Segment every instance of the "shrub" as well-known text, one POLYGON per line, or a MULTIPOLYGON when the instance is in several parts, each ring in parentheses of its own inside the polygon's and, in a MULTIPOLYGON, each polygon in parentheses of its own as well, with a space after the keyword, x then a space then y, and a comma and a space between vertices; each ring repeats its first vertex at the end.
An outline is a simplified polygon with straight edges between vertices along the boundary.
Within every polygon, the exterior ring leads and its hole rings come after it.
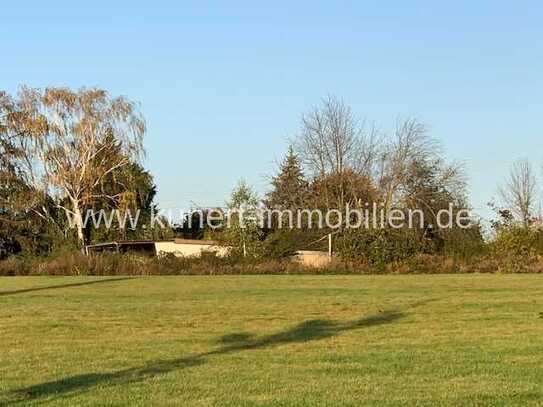
POLYGON ((500 228, 497 233, 495 239, 491 242, 491 246, 495 254, 498 255, 531 256, 543 253, 543 234, 540 230, 518 226, 510 226, 508 227, 500 228))
POLYGON ((355 230, 347 231, 335 244, 341 258, 347 261, 366 261, 371 265, 376 267, 383 268, 388 264, 405 260, 419 253, 424 251, 425 242, 421 242, 419 238, 411 231, 387 229, 388 230, 355 230))
POLYGON ((485 242, 481 230, 480 225, 476 225, 466 229, 455 228, 443 231, 442 235, 443 241, 443 249, 442 254, 456 259, 469 260, 477 257, 488 252, 488 246, 485 242))
POLYGON ((498 264, 498 271, 506 273, 521 273, 531 271, 532 266, 537 262, 537 258, 543 253, 543 234, 540 230, 514 225, 498 228, 495 238, 490 244, 490 252, 493 257, 500 260, 498 264))

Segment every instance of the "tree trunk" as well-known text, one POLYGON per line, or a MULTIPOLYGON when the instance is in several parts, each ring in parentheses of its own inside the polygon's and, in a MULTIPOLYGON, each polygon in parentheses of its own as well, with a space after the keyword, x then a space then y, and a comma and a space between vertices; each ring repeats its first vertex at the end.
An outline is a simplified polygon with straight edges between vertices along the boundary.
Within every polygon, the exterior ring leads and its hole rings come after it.
POLYGON ((83 219, 79 203, 80 202, 76 200, 72 200, 73 214, 74 212, 75 219, 75 223, 77 234, 78 244, 82 247, 86 246, 85 245, 85 238, 83 230, 83 219))

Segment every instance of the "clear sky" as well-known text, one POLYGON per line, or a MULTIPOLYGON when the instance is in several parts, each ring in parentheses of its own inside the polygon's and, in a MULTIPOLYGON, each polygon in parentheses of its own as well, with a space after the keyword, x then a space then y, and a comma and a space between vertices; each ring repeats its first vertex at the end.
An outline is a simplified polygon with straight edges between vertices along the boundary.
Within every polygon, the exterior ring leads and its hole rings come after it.
POLYGON ((485 204, 495 193, 496 186, 516 158, 529 158, 540 169, 543 153, 540 149, 543 131, 543 2, 481 1, 363 1, 251 2, 111 1, 27 1, 3 2, 0 11, 0 88, 14 92, 21 83, 36 86, 98 86, 140 102, 148 124, 146 165, 156 177, 161 206, 222 205, 236 181, 243 177, 261 192, 267 188, 267 178, 287 146, 286 140, 299 130, 299 116, 329 92, 343 98, 360 117, 374 122, 383 130, 391 129, 398 117, 415 116, 428 124, 432 134, 441 140, 449 158, 464 161, 469 175, 473 206, 486 215, 485 204))

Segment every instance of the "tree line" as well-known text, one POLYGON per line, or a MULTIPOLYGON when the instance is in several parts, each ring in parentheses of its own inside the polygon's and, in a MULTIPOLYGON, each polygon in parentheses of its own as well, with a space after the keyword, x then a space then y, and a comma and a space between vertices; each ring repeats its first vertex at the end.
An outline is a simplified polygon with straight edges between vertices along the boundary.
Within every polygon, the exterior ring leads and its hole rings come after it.
MULTIPOLYGON (((423 227, 395 229, 379 228, 360 228, 350 229, 341 225, 333 230, 285 229, 277 226, 263 230, 256 230, 252 235, 236 239, 249 245, 255 256, 269 257, 291 254, 301 248, 322 248, 327 243, 318 239, 327 233, 334 233, 335 250, 345 258, 353 259, 364 257, 378 263, 384 263, 419 253, 464 252, 482 244, 482 236, 478 223, 474 222, 472 227, 441 230, 435 227, 437 213, 452 206, 454 212, 469 208, 466 189, 466 178, 461 164, 447 162, 438 141, 430 136, 425 125, 414 118, 398 121, 392 134, 384 133, 356 118, 349 106, 337 97, 328 96, 302 117, 300 132, 291 141, 291 145, 271 181, 271 189, 262 200, 267 208, 297 210, 308 208, 319 209, 324 212, 331 209, 343 211, 346 207, 363 210, 376 203, 386 216, 392 211, 415 210, 422 214, 423 227)), ((239 206, 241 196, 245 198, 244 204, 259 199, 243 181, 233 193, 231 202, 239 206)))
MULTIPOLYGON (((379 265, 422 253, 467 256, 482 249, 485 243, 480 225, 474 219, 467 228, 454 227, 444 230, 436 228, 436 216, 441 210, 452 208, 453 213, 470 208, 465 172, 461 163, 447 161, 439 141, 432 137, 423 123, 414 118, 398 120, 392 132, 384 132, 358 118, 343 100, 334 96, 327 96, 301 117, 301 126, 270 181, 270 191, 263 197, 258 197, 247 183, 241 182, 234 190, 228 206, 264 204, 268 208, 296 210, 300 209, 341 210, 347 207, 364 209, 369 204, 378 204, 386 217, 393 211, 415 210, 423 214, 423 226, 418 228, 350 229, 339 225, 334 230, 288 229, 279 227, 280 219, 273 219, 268 227, 251 227, 211 230, 188 225, 187 219, 169 230, 135 229, 93 229, 79 222, 71 229, 66 214, 74 215, 77 220, 88 209, 139 210, 143 220, 157 210, 154 200, 156 189, 152 176, 142 165, 146 124, 138 105, 124 97, 113 97, 101 89, 36 88, 21 87, 16 95, 0 92, 0 246, 5 253, 49 254, 59 246, 76 248, 90 242, 121 239, 154 239, 178 236, 197 238, 208 237, 223 241, 245 255, 262 258, 285 257, 302 248, 319 248, 324 244, 320 239, 325 233, 334 233, 335 251, 345 259, 364 259, 379 265)), ((529 226, 534 223, 535 179, 529 164, 517 164, 500 192, 502 206, 495 204, 498 211, 497 230, 507 222, 529 226)))

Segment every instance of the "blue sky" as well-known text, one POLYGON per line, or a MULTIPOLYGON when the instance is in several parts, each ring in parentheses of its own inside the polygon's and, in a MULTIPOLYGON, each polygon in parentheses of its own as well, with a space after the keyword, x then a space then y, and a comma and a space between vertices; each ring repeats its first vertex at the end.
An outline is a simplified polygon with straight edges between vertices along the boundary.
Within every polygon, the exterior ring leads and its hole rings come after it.
POLYGON ((161 206, 222 205, 234 184, 242 177, 262 192, 266 190, 268 178, 287 146, 286 140, 298 132, 300 115, 330 92, 343 98, 363 120, 374 121, 383 130, 391 129, 398 117, 415 116, 429 125, 432 135, 440 139, 449 158, 464 161, 469 176, 473 207, 486 216, 486 205, 514 159, 529 158, 539 169, 543 160, 540 144, 543 134, 543 2, 460 1, 450 2, 423 1, 399 2, 269 2, 264 6, 253 2, 177 2, 93 1, 80 5, 72 1, 3 3, 0 13, 0 88, 14 92, 21 83, 36 86, 98 86, 140 102, 148 124, 146 165, 156 176, 161 206))

